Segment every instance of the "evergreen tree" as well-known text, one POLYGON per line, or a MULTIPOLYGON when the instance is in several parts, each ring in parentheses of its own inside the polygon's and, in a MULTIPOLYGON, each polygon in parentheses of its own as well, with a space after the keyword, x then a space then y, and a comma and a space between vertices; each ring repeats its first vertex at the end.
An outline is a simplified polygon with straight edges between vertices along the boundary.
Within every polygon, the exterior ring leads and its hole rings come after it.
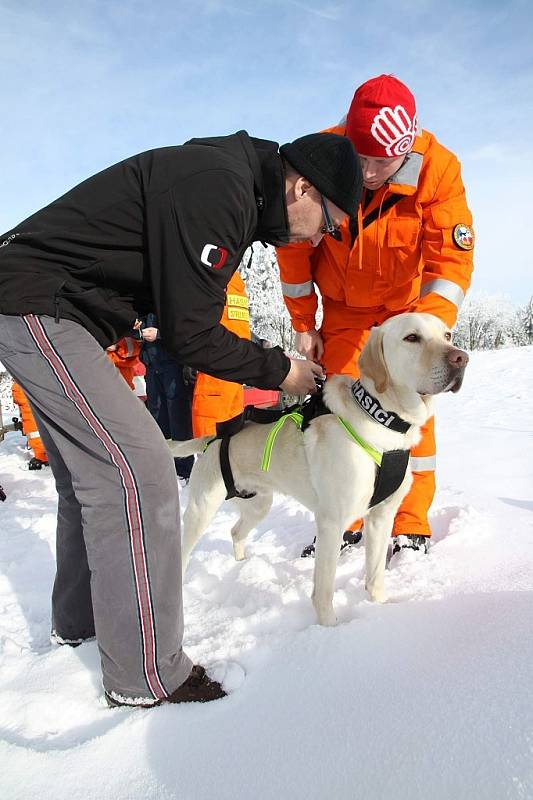
POLYGON ((533 295, 526 305, 519 310, 520 321, 521 321, 524 339, 524 344, 533 344, 533 295))

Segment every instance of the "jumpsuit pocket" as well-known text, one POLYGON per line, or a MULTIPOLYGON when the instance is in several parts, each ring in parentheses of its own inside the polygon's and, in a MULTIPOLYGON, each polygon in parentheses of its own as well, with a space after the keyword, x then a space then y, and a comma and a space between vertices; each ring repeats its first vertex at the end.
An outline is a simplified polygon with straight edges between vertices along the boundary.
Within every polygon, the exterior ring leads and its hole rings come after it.
POLYGON ((411 217, 394 217, 388 221, 386 240, 390 256, 387 260, 386 271, 386 276, 392 285, 400 286, 417 276, 421 267, 421 223, 420 219, 411 217))

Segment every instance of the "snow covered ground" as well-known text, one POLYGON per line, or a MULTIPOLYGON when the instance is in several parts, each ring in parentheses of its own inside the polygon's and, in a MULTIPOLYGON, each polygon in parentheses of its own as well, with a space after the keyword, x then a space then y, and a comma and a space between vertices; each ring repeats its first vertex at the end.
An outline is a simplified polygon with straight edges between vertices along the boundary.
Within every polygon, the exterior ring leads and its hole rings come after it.
POLYGON ((191 657, 224 679, 231 696, 214 704, 167 707, 148 711, 108 710, 102 698, 97 648, 94 642, 75 649, 49 646, 49 596, 54 573, 55 498, 51 475, 21 470, 29 457, 20 434, 9 434, 0 446, 0 481, 9 497, 0 507, 0 796, 9 800, 153 800, 323 800, 496 800, 533 798, 533 347, 473 354, 462 392, 438 399, 439 489, 432 516, 433 545, 428 558, 395 557, 386 576, 390 602, 382 607, 368 603, 363 588, 363 549, 356 549, 339 560, 335 600, 340 625, 326 630, 315 625, 310 599, 313 561, 297 557, 314 532, 310 515, 293 501, 279 497, 271 514, 249 541, 249 560, 234 563, 228 534, 233 514, 228 503, 194 553, 185 584, 186 647, 191 657))

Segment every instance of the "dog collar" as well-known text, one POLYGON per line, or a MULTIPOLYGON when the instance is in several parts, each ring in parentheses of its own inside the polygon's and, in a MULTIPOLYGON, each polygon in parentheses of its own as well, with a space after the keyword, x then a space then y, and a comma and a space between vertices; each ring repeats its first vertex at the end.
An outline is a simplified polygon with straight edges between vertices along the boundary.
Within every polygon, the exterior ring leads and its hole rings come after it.
POLYGON ((375 421, 391 430, 402 433, 406 433, 409 429, 411 425, 393 412, 384 409, 376 398, 369 393, 361 384, 358 379, 351 385, 351 392, 354 400, 366 414, 367 414, 375 421))

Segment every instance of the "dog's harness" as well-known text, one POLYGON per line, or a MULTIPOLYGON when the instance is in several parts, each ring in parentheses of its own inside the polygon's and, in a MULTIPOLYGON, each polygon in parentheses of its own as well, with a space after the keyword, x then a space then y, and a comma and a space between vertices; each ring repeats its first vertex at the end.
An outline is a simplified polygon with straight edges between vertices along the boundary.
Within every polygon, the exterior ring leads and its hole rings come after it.
MULTIPOLYGON (((238 498, 247 499, 254 497, 257 493, 241 491, 236 488, 230 462, 229 447, 231 437, 241 431, 247 422, 253 422, 261 424, 274 424, 266 439, 261 465, 262 471, 268 471, 275 439, 287 420, 291 420, 303 433, 312 420, 320 416, 333 413, 323 402, 321 389, 304 402, 281 410, 275 409, 261 409, 247 405, 242 413, 231 419, 217 424, 215 437, 206 444, 206 449, 215 439, 220 439, 220 466, 227 493, 226 499, 238 498)), ((403 482, 409 461, 409 450, 393 450, 383 452, 374 448, 361 437, 346 420, 336 415, 339 422, 352 440, 362 448, 376 463, 376 474, 373 494, 368 507, 377 505, 396 491, 403 482)), ((405 433, 411 425, 392 412, 386 412, 372 395, 371 396, 357 380, 352 387, 352 394, 354 399, 366 413, 379 423, 390 429, 405 433)))

